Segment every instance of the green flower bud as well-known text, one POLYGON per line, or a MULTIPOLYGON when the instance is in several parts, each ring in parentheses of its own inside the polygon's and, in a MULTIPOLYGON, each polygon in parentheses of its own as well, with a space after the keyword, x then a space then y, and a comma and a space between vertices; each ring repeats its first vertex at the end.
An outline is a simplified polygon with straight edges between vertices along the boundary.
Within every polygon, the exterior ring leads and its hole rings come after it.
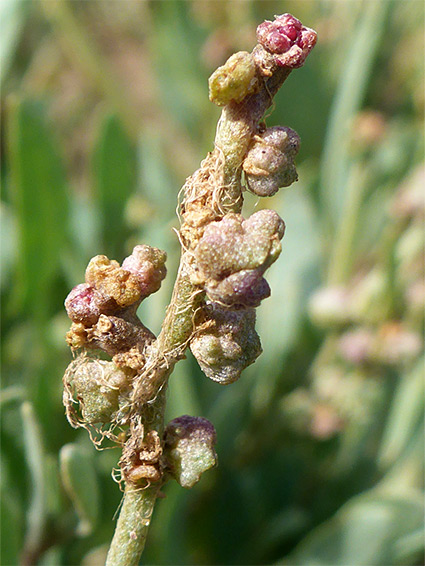
POLYGON ((111 423, 121 404, 125 401, 125 396, 129 389, 129 374, 116 367, 114 363, 102 360, 94 359, 85 356, 81 356, 69 364, 64 376, 64 387, 63 402, 67 410, 68 419, 73 426, 78 426, 78 421, 88 424, 111 423), (81 419, 78 419, 74 405, 78 404, 81 419))
POLYGON ((198 482, 202 473, 215 466, 217 462, 217 457, 214 448, 216 441, 216 433, 214 427, 207 419, 200 417, 192 417, 185 415, 171 421, 166 427, 165 434, 164 458, 168 469, 173 476, 182 487, 189 488, 198 482))
POLYGON ((241 51, 231 56, 224 65, 218 68, 211 76, 209 80, 209 94, 210 100, 219 106, 223 106, 232 101, 241 102, 247 95, 252 93, 258 89, 258 80, 256 74, 256 67, 252 55, 247 52, 241 51))
POLYGON ((206 305, 204 311, 206 322, 198 328, 198 331, 192 339, 190 344, 190 348, 200 367, 207 377, 224 385, 234 382, 240 377, 242 371, 256 360, 262 351, 260 340, 255 330, 255 309, 229 310, 215 303, 206 305))
POLYGON ((254 136, 254 141, 243 163, 243 169, 245 173, 248 189, 259 196, 273 196, 280 188, 289 186, 298 179, 297 173, 294 161, 299 149, 300 141, 298 134, 289 128, 278 126, 266 129, 261 135, 254 136))

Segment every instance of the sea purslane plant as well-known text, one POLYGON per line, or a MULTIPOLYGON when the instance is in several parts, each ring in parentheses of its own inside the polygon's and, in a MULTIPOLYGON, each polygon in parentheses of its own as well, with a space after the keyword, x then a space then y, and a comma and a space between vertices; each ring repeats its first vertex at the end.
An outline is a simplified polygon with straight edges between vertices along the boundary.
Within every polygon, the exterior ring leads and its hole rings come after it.
POLYGON ((278 90, 293 69, 301 67, 316 41, 316 33, 288 13, 261 24, 257 29, 257 44, 252 52, 238 52, 214 72, 209 81, 210 100, 223 108, 218 125, 214 148, 184 185, 180 211, 181 225, 179 233, 182 250, 179 270, 160 334, 156 337, 138 318, 137 309, 141 302, 158 290, 166 274, 166 252, 146 245, 138 245, 121 264, 102 255, 95 256, 88 264, 84 283, 77 285, 66 298, 65 306, 72 324, 67 336, 68 345, 78 354, 64 375, 64 402, 68 419, 73 427, 86 427, 96 445, 107 438, 122 449, 116 477, 124 488, 124 500, 107 560, 107 566, 131 566, 139 563, 156 498, 163 483, 173 478, 183 487, 192 487, 204 472, 216 464, 217 458, 214 448, 216 434, 212 423, 199 416, 182 416, 165 425, 164 417, 167 383, 175 365, 189 348, 207 377, 224 385, 234 382, 261 353, 261 343, 255 329, 255 310, 271 291, 264 274, 280 254, 285 224, 274 210, 262 209, 247 218, 242 217, 243 193, 246 189, 262 197, 270 196, 298 179, 294 161, 300 143, 298 134, 287 127, 266 127, 264 116, 278 90))

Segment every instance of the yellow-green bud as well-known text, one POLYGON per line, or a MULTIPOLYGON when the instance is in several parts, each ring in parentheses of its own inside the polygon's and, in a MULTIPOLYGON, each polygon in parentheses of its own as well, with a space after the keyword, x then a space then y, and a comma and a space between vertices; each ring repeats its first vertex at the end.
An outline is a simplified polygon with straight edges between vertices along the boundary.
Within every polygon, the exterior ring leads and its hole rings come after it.
POLYGON ((209 80, 209 96, 210 100, 219 106, 223 106, 232 101, 241 102, 247 95, 252 93, 258 89, 258 80, 256 74, 256 67, 252 55, 247 52, 241 51, 231 56, 224 65, 218 68, 211 76, 209 80))

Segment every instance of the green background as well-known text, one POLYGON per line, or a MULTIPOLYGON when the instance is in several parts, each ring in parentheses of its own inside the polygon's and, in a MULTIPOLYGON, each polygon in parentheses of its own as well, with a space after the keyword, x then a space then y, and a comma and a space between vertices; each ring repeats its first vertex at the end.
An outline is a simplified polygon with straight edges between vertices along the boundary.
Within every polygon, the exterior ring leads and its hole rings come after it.
POLYGON ((238 382, 224 388, 203 376, 191 355, 177 366, 169 385, 168 418, 188 414, 208 417, 217 428, 219 465, 189 492, 170 482, 155 509, 143 564, 282 564, 361 566, 423 563, 423 431, 424 403, 423 342, 424 268, 423 61, 424 4, 420 0, 320 1, 135 1, 119 0, 82 2, 1 0, 0 56, 2 92, 1 294, 2 298, 1 488, 2 566, 21 564, 98 566, 103 562, 121 495, 110 474, 120 455, 114 449, 96 453, 85 432, 70 429, 62 405, 62 375, 72 357, 63 339, 69 324, 62 304, 70 288, 83 281, 87 260, 100 253, 121 261, 138 242, 166 249, 168 276, 160 291, 141 306, 140 316, 157 333, 170 295, 179 256, 176 209, 178 190, 212 147, 219 109, 208 101, 207 77, 234 52, 253 48, 257 24, 287 11, 318 31, 319 41, 303 68, 292 73, 276 100, 266 124, 291 126, 301 135, 302 145, 298 159, 299 183, 260 203, 247 194, 244 215, 264 207, 276 209, 287 223, 282 255, 268 273, 273 295, 258 309, 258 329, 265 352, 238 382))

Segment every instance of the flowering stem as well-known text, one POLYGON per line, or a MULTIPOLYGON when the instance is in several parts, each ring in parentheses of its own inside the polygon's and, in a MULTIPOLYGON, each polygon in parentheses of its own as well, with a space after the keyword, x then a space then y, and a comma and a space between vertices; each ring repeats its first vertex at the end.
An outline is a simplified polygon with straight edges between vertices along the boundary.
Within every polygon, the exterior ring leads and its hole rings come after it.
MULTIPOLYGON (((148 246, 138 246, 120 265, 103 256, 93 257, 86 271, 86 283, 75 287, 66 300, 67 311, 73 323, 67 340, 75 348, 84 346, 99 347, 112 356, 112 363, 137 370, 127 382, 125 372, 114 369, 112 374, 130 389, 123 422, 129 426, 119 465, 126 485, 122 508, 107 559, 107 566, 136 566, 143 550, 155 500, 163 483, 171 474, 184 487, 190 487, 198 481, 201 473, 215 464, 215 429, 206 419, 184 416, 169 423, 164 433, 165 398, 168 379, 189 344, 204 373, 213 380, 225 384, 237 380, 243 369, 253 362, 261 352, 260 340, 255 331, 255 307, 271 293, 263 274, 278 257, 284 232, 284 221, 273 210, 262 210, 246 220, 239 214, 242 208, 242 170, 251 154, 251 169, 245 169, 248 182, 269 179, 270 194, 296 180, 296 172, 290 175, 299 140, 297 134, 284 127, 268 128, 260 123, 274 96, 293 68, 300 67, 316 42, 316 34, 288 13, 271 22, 265 21, 257 30, 258 44, 252 53, 240 52, 232 57, 210 77, 210 99, 224 108, 217 129, 214 151, 208 155, 196 172, 186 180, 181 211, 182 222, 179 234, 183 251, 172 296, 160 334, 156 340, 135 316, 135 310, 142 299, 158 289, 165 272, 165 253, 148 246), (202 311, 200 324, 197 318, 198 309, 202 311)), ((80 379, 65 380, 67 400, 72 403, 72 388, 80 387, 79 395, 90 402, 102 384, 87 381, 87 368, 82 367, 80 379)), ((82 408, 92 421, 113 410, 115 387, 99 406, 82 408)))

